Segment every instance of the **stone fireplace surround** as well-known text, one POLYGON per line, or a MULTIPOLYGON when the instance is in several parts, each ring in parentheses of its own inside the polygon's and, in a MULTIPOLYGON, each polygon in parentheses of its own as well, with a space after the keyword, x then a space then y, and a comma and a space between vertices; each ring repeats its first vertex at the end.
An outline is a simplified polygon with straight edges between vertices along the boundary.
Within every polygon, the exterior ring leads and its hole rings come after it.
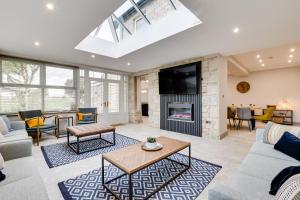
POLYGON ((148 95, 149 109, 149 124, 154 127, 160 127, 160 98, 159 91, 158 72, 163 68, 167 68, 179 65, 200 61, 202 62, 202 79, 201 90, 202 99, 198 101, 202 102, 201 108, 202 122, 202 137, 216 139, 221 139, 227 135, 226 114, 226 96, 225 96, 227 88, 227 59, 219 54, 216 54, 207 56, 184 60, 159 67, 131 74, 129 77, 128 96, 129 121, 132 123, 141 123, 141 113, 137 105, 137 78, 141 76, 146 76, 149 81, 148 95))

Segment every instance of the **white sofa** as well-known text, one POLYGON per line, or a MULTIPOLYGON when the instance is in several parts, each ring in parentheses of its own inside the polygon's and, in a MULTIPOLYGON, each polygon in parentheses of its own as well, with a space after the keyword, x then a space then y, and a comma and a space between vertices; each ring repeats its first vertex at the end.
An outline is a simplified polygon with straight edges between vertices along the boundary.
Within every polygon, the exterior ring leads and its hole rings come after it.
POLYGON ((6 134, 4 139, 0 141, 0 152, 3 157, 5 161, 5 168, 1 171, 6 175, 6 179, 0 182, 0 199, 3 200, 48 200, 48 196, 43 182, 35 165, 34 160, 32 156, 32 138, 28 136, 26 131, 24 122, 17 121, 19 122, 11 122, 12 128, 14 130, 6 134))
POLYGON ((218 185, 208 191, 208 200, 266 200, 264 199, 271 200, 276 198, 269 193, 271 182, 278 173, 283 169, 290 166, 295 166, 300 165, 299 161, 293 158, 274 149, 274 145, 266 144, 262 142, 263 129, 256 129, 256 142, 252 146, 248 154, 243 161, 238 171, 231 181, 230 185, 218 185))

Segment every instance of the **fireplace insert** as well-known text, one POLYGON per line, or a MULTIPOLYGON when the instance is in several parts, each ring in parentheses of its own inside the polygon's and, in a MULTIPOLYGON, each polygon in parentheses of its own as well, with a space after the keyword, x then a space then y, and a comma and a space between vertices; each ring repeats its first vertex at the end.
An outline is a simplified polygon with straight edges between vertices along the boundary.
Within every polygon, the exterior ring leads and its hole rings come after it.
POLYGON ((168 103, 168 119, 175 120, 193 121, 194 121, 194 106, 192 103, 182 102, 170 102, 172 103, 168 103))

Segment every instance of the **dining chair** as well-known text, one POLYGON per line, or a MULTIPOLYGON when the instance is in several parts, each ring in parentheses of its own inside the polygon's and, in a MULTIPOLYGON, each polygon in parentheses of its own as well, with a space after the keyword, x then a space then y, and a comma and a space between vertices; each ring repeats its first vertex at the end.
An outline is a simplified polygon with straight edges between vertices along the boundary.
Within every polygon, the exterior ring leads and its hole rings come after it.
POLYGON ((232 107, 227 107, 227 118, 229 122, 229 126, 231 130, 232 124, 231 126, 231 121, 232 119, 233 127, 237 126, 236 125, 235 122, 236 118, 235 120, 236 113, 236 109, 232 107))
POLYGON ((252 117, 256 120, 260 121, 267 122, 272 120, 274 108, 272 107, 268 107, 270 108, 267 108, 265 113, 262 115, 252 117))
POLYGON ((238 124, 237 128, 240 129, 242 125, 243 121, 247 121, 248 122, 248 126, 251 133, 252 129, 252 126, 251 121, 252 117, 251 108, 237 108, 237 112, 238 124))

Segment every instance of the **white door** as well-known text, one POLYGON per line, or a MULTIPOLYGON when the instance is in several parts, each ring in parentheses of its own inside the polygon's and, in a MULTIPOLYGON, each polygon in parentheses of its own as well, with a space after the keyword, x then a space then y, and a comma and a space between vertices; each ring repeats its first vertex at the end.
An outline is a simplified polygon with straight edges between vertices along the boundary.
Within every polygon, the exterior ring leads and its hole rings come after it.
POLYGON ((125 109, 127 101, 124 101, 124 98, 127 98, 124 85, 122 82, 102 79, 89 79, 90 102, 90 107, 97 107, 98 117, 98 122, 106 124, 119 124, 128 122, 128 114, 125 109))

